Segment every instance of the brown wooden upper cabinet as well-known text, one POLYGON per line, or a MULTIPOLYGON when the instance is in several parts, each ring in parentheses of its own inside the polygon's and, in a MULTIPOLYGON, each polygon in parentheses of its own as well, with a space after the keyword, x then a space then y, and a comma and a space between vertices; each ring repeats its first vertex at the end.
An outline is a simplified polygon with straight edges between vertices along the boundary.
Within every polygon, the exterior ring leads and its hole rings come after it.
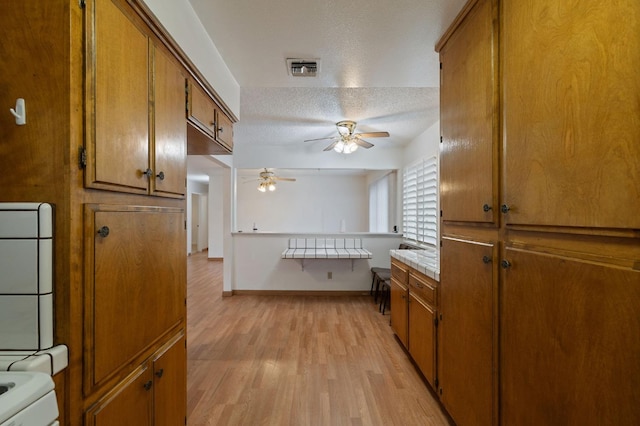
POLYGON ((451 34, 446 35, 435 49, 440 52, 441 70, 441 102, 440 188, 442 219, 446 222, 466 222, 498 224, 499 211, 498 188, 498 134, 497 27, 494 23, 494 18, 497 14, 497 6, 491 0, 481 0, 474 5, 451 34))
POLYGON ((199 85, 194 82, 190 81, 188 87, 187 112, 188 121, 205 135, 205 139, 191 129, 189 135, 189 154, 218 154, 231 153, 233 149, 233 126, 232 122, 216 104, 213 100, 199 85), (206 137, 213 139, 213 146, 211 141, 206 139, 206 137))
POLYGON ((146 33, 142 23, 125 12, 113 0, 87 1, 86 74, 86 151, 80 153, 80 163, 86 167, 85 187, 133 193, 159 195, 182 198, 186 189, 186 128, 183 116, 183 97, 185 80, 178 65, 161 50, 146 33), (153 127, 155 115, 158 126, 153 127))
POLYGON ((573 7, 550 0, 537 0, 533 2, 502 2, 501 62, 503 83, 503 133, 508 145, 504 153, 504 203, 509 209, 505 217, 507 224, 640 229, 640 179, 640 113, 638 68, 640 64, 640 40, 637 23, 640 18, 640 3, 636 0, 623 0, 611 5, 595 0, 584 1, 580 8, 590 13, 577 13, 573 7))
POLYGON ((184 95, 185 78, 181 70, 170 55, 163 49, 155 48, 153 59, 154 106, 153 113, 154 139, 153 150, 155 154, 152 158, 153 162, 151 166, 154 176, 151 180, 151 190, 153 194, 166 196, 177 195, 183 195, 185 191, 187 144, 186 127, 184 120, 184 106, 181 101, 184 95))

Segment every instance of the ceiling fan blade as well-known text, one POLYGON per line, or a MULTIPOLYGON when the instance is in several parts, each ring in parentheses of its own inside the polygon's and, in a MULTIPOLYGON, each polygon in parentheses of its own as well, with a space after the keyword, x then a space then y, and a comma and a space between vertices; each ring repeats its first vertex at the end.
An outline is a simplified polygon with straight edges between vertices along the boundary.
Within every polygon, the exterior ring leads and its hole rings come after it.
POLYGON ((359 137, 357 138, 352 138, 353 142, 360 146, 364 148, 370 148, 374 146, 374 144, 373 144, 361 139, 359 137))
POLYGON ((364 137, 362 138, 381 137, 388 137, 391 135, 387 132, 370 132, 368 133, 357 133, 353 136, 364 137))
POLYGON ((340 138, 336 136, 337 137, 316 138, 318 139, 303 140, 305 141, 303 142, 308 142, 324 140, 334 140, 340 138))
POLYGON ((323 151, 329 151, 331 150, 337 145, 338 141, 337 139, 336 141, 335 141, 325 148, 323 151))
POLYGON ((274 176, 273 178, 274 180, 283 181, 289 181, 293 182, 297 180, 294 178, 290 178, 280 177, 274 176))

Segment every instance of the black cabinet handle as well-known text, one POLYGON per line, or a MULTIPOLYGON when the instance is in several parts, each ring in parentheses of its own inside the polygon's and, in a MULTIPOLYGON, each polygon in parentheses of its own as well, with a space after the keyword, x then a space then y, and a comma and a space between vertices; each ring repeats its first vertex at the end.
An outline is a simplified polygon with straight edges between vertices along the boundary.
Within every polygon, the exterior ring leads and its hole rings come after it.
POLYGON ((505 214, 509 212, 510 211, 510 207, 508 205, 504 204, 502 205, 501 206, 501 212, 505 214))
POLYGON ((110 232, 110 230, 108 226, 102 226, 97 232, 100 236, 104 238, 108 236, 110 232))
POLYGON ((159 369, 159 370, 155 372, 155 375, 159 378, 161 378, 163 375, 164 371, 163 369, 159 369))
POLYGON ((502 260, 501 263, 501 267, 506 270, 510 268, 511 267, 511 263, 507 260, 502 260))
POLYGON ((146 382, 143 386, 145 390, 149 391, 151 388, 153 384, 153 382, 151 381, 147 381, 149 382, 146 382))
POLYGON ((217 129, 219 133, 223 133, 224 128, 222 127, 220 127, 217 129))
POLYGON ((483 211, 486 212, 490 212, 488 211, 492 210, 492 207, 490 205, 486 204, 484 204, 483 207, 483 211))
POLYGON ((153 175, 153 171, 149 168, 147 168, 143 173, 143 175, 149 177, 147 178, 151 178, 153 175))
POLYGON ((487 264, 491 262, 493 260, 490 257, 485 255, 482 259, 483 263, 487 264))
POLYGON ((161 171, 156 175, 160 180, 164 180, 165 179, 165 175, 163 171, 161 171))

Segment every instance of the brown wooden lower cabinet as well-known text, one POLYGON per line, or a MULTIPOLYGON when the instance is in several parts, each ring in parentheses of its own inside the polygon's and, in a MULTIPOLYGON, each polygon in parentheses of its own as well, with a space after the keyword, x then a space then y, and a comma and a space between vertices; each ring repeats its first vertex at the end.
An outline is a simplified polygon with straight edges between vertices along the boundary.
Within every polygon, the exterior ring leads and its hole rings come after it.
POLYGON ((497 399, 497 381, 495 373, 497 369, 497 354, 494 348, 497 341, 497 324, 495 312, 497 304, 497 280, 494 280, 494 259, 497 255, 494 244, 443 237, 441 250, 440 303, 439 307, 441 318, 438 329, 439 356, 438 361, 439 395, 443 404, 451 416, 458 425, 492 425, 498 420, 494 404, 497 399))
POLYGON ((173 426, 186 424, 185 414, 187 397, 186 392, 186 345, 185 336, 181 333, 153 356, 154 387, 153 398, 153 417, 155 426, 173 426))
POLYGON ((86 220, 87 274, 87 286, 85 294, 85 322, 88 331, 86 340, 85 379, 86 391, 91 392, 113 377, 128 374, 127 365, 136 362, 136 357, 156 343, 168 331, 177 327, 184 319, 186 292, 186 266, 183 253, 184 215, 181 209, 108 205, 85 205, 86 220))
MULTIPOLYGON (((562 253, 513 246, 505 248, 503 258, 508 264, 501 277, 500 401, 501 423, 505 425, 640 425, 640 271, 632 266, 624 266, 621 259, 603 255, 577 259, 572 252, 562 253)), ((607 247, 603 246, 600 253, 607 253, 607 247)))
POLYGON ((420 298, 410 291, 409 296, 409 352, 412 357, 431 386, 435 389, 436 369, 436 325, 435 327, 436 314, 435 309, 420 298))
POLYGON ((186 402, 184 369, 186 364, 186 351, 184 334, 180 332, 148 360, 138 367, 124 380, 86 412, 85 419, 85 426, 134 426, 169 425, 173 426, 185 424, 186 402))
POLYGON ((145 364, 136 369, 129 377, 104 398, 102 399, 87 412, 85 418, 85 425, 90 426, 110 426, 114 425, 131 426, 143 426, 152 424, 152 400, 150 397, 150 390, 146 389, 147 383, 152 381, 152 373, 148 364, 145 364))
POLYGON ((390 295, 391 317, 391 326, 398 338, 406 348, 408 346, 408 313, 407 309, 408 297, 408 286, 392 276, 391 282, 390 295))
POLYGON ((437 282, 396 259, 392 259, 391 266, 392 275, 391 282, 391 325, 395 333, 427 380, 432 387, 436 389, 436 331, 437 299, 437 282))

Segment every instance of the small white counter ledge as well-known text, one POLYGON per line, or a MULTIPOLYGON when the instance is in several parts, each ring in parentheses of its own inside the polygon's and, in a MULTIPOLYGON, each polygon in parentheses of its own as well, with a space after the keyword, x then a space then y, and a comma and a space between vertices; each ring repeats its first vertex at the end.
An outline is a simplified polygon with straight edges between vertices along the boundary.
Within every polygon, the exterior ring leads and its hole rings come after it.
POLYGON ((368 294, 371 284, 371 267, 390 267, 389 250, 398 247, 402 240, 402 234, 390 233, 348 232, 342 233, 316 233, 270 232, 259 231, 255 232, 232 232, 233 258, 230 288, 225 289, 234 293, 251 291, 266 292, 349 292, 363 294, 368 294), (302 270, 299 260, 282 259, 283 250, 288 249, 290 238, 321 239, 361 239, 361 247, 371 253, 363 257, 347 262, 340 258, 306 259, 302 270))

